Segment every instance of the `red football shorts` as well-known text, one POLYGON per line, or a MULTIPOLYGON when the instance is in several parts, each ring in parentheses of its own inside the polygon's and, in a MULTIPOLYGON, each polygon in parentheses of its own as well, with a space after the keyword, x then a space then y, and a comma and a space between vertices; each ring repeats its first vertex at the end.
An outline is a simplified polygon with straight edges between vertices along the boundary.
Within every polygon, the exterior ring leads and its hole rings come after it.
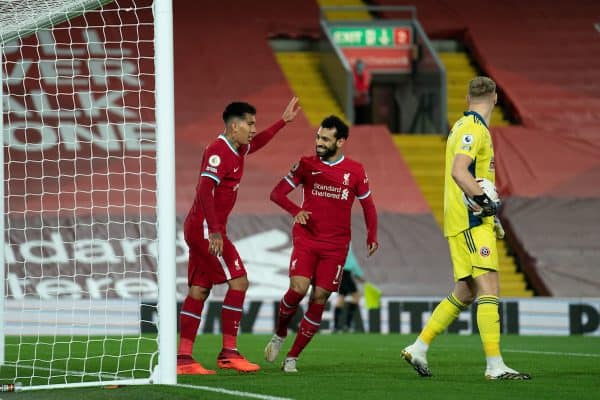
POLYGON ((199 286, 210 289, 215 284, 220 284, 235 278, 247 275, 246 271, 243 263, 233 243, 229 240, 227 236, 223 236, 223 254, 219 257, 211 255, 208 250, 209 246, 209 240, 204 238, 204 230, 202 225, 198 226, 192 226, 187 224, 184 228, 185 239, 189 249, 188 274, 188 286, 199 286))
POLYGON ((294 247, 290 259, 289 276, 303 276, 311 279, 312 284, 332 292, 338 291, 342 276, 343 269, 348 251, 348 245, 335 248, 323 248, 301 240, 294 240, 294 247))

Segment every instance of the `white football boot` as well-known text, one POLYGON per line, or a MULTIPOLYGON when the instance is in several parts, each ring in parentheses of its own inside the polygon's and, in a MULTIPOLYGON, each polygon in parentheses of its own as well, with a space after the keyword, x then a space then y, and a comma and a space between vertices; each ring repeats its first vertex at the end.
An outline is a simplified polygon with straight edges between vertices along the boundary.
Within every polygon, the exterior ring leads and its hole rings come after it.
POLYGON ((420 352, 416 350, 414 345, 410 345, 404 349, 401 353, 402 358, 408 362, 415 370, 420 376, 425 377, 431 377, 432 374, 428 367, 428 364, 425 352, 420 352))
POLYGON ((264 350, 265 359, 269 362, 274 362, 279 354, 281 347, 285 339, 275 334, 267 344, 264 350))
POLYGON ((296 367, 296 363, 297 359, 298 358, 286 357, 282 364, 282 371, 286 373, 297 373, 298 371, 296 367))
POLYGON ((486 368, 485 374, 485 378, 489 380, 530 380, 531 376, 525 373, 521 373, 504 365, 494 368, 486 368))

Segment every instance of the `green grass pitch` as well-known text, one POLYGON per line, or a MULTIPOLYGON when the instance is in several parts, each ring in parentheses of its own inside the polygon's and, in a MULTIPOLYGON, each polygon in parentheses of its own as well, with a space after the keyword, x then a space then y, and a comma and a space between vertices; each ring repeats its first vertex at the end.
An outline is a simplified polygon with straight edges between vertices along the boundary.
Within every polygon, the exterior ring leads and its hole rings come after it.
MULTIPOLYGON (((558 337, 506 336, 502 338, 503 355, 508 365, 532 375, 532 381, 486 381, 483 377, 485 362, 478 336, 443 335, 436 340, 429 353, 429 363, 434 376, 430 378, 421 378, 399 356, 400 350, 414 340, 414 335, 343 334, 336 335, 325 334, 316 336, 298 361, 299 374, 283 374, 279 368, 279 362, 272 364, 263 361, 262 351, 270 335, 242 335, 239 339, 240 350, 252 361, 259 362, 263 369, 257 374, 241 374, 231 371, 219 371, 213 376, 179 376, 179 384, 201 387, 170 387, 158 385, 126 386, 114 389, 98 388, 80 388, 21 392, 0 394, 1 399, 122 399, 126 400, 181 399, 200 399, 281 398, 302 400, 331 399, 463 399, 467 398, 508 400, 521 399, 597 399, 600 380, 600 337, 558 337), (234 391, 228 395, 221 389, 234 391), (222 392, 208 391, 214 387, 222 392)), ((216 368, 216 356, 220 348, 220 335, 204 335, 197 338, 194 356, 207 367, 216 368)), ((117 357, 102 358, 104 371, 116 368, 117 357)), ((14 369, 4 367, 0 370, 2 382, 6 382, 14 369)), ((87 359, 86 370, 93 370, 93 363, 101 360, 87 359)), ((284 353, 291 345, 292 335, 284 345, 284 353)), ((117 346, 117 342, 111 342, 110 346, 117 346)))

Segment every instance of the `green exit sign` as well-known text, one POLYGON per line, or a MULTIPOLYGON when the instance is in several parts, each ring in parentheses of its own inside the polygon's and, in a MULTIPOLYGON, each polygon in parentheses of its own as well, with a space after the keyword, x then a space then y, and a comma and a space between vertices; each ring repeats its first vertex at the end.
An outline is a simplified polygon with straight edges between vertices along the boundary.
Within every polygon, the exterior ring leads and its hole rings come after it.
POLYGON ((339 47, 394 47, 411 44, 411 30, 407 27, 331 27, 330 32, 334 41, 339 47))

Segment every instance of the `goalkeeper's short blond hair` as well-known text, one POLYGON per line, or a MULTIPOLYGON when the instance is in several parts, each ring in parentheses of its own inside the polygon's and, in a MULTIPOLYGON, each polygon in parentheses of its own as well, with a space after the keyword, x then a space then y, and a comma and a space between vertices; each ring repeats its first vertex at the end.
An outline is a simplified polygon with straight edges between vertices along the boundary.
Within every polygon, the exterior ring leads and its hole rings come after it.
POLYGON ((469 81, 469 90, 468 94, 471 99, 478 99, 492 95, 496 93, 496 84, 491 78, 484 76, 478 76, 469 81))

